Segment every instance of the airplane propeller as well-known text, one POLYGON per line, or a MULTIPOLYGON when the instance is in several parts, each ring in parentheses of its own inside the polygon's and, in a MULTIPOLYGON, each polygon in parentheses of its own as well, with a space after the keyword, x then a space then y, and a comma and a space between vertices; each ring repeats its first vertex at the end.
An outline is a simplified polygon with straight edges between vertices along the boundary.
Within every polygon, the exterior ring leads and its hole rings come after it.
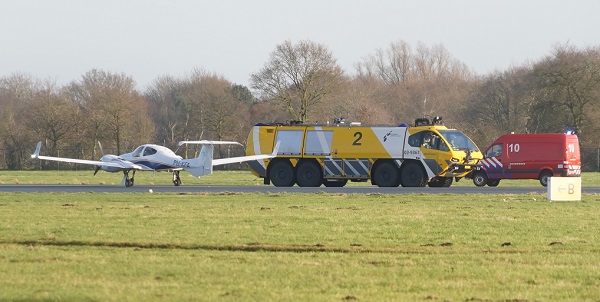
POLYGON ((100 150, 101 155, 104 156, 105 154, 104 152, 101 144, 100 141, 98 141, 98 145, 100 150))
MULTIPOLYGON (((98 144, 100 151, 101 155, 104 156, 104 152, 101 144, 99 140, 98 142, 98 144)), ((94 177, 101 168, 101 166, 96 166, 95 171, 94 171, 93 175, 94 177)))

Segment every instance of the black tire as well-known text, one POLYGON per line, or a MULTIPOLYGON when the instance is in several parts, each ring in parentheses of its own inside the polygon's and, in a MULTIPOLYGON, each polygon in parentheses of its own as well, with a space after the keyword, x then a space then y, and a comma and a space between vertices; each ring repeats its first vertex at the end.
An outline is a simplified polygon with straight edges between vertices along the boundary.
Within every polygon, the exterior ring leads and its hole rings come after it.
POLYGON ((398 187, 400 183, 399 172, 398 168, 391 162, 383 162, 375 167, 373 178, 373 181, 377 186, 382 187, 398 187))
POLYGON ((488 182, 489 178, 488 180, 487 174, 483 171, 475 171, 472 177, 473 181, 474 184, 479 187, 485 186, 488 182))
POLYGON ((411 161, 405 164, 401 170, 400 181, 403 187, 424 187, 427 182, 426 178, 424 177, 424 173, 423 169, 419 163, 411 161))
POLYGON ((275 161, 270 163, 269 168, 269 177, 273 185, 277 187, 290 187, 294 185, 295 181, 294 169, 289 161, 285 160, 275 161))
POLYGON ((500 179, 490 179, 487 181, 487 185, 491 187, 496 187, 500 183, 500 179))
POLYGON ((323 183, 325 187, 344 187, 347 183, 348 180, 346 179, 341 180, 327 179, 323 179, 323 183))
POLYGON ((539 178, 540 184, 545 187, 547 187, 549 179, 549 178, 553 176, 553 173, 549 171, 545 170, 546 171, 541 172, 539 178))
POLYGON ((307 161, 302 161, 298 164, 296 174, 296 181, 299 187, 318 187, 322 185, 323 179, 322 172, 321 168, 318 163, 312 160, 307 161))
POLYGON ((435 178, 431 180, 428 184, 429 187, 449 187, 451 186, 453 182, 453 178, 451 177, 435 177, 435 178))
POLYGON ((172 183, 173 181, 174 186, 179 186, 183 183, 182 182, 180 178, 180 174, 179 171, 174 171, 173 174, 173 178, 172 183))

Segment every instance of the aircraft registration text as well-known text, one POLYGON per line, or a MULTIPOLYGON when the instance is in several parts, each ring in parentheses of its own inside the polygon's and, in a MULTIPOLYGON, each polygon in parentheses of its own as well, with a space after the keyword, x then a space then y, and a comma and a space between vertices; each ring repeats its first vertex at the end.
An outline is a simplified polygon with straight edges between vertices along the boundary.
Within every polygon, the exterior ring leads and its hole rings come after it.
POLYGON ((179 167, 183 167, 190 168, 190 163, 186 161, 174 160, 173 162, 173 166, 179 167))

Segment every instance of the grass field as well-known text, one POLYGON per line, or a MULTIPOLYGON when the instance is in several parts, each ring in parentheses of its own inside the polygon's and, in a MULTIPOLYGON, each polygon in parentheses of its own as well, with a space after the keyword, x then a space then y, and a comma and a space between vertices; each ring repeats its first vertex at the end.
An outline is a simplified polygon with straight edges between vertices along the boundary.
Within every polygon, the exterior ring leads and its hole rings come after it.
MULTIPOLYGON (((100 172, 93 176, 93 170, 69 171, 14 171, 0 170, 0 184, 88 184, 93 185, 97 184, 114 185, 121 185, 122 173, 112 173, 100 172)), ((180 173, 184 185, 263 185, 262 179, 256 177, 248 171, 215 171, 213 175, 207 175, 198 179, 185 172, 180 173)), ((136 185, 171 185, 171 173, 163 172, 137 172, 135 178, 136 185)), ((596 172, 587 172, 582 174, 582 186, 600 186, 600 173, 596 172)), ((541 186, 538 180, 502 180, 499 186, 541 186)), ((453 186, 474 186, 472 179, 463 179, 458 182, 454 182, 453 186)), ((358 186, 370 185, 370 182, 365 182, 357 183, 349 182, 348 185, 360 185, 358 186)))
MULTIPOLYGON (((0 300, 125 301, 185 300, 224 301, 587 301, 600 300, 600 195, 584 194, 581 202, 547 202, 545 195, 431 195, 419 194, 399 195, 307 194, 293 193, 271 194, 208 194, 90 193, 74 194, 0 193, 0 300)), ((218 173, 204 178, 253 185, 242 174, 218 173)), ((66 177, 55 174, 53 180, 63 183, 92 175, 67 173, 66 177), (74 178, 66 182, 61 177, 74 178)), ((34 180, 52 175, 43 173, 25 177, 34 180)))

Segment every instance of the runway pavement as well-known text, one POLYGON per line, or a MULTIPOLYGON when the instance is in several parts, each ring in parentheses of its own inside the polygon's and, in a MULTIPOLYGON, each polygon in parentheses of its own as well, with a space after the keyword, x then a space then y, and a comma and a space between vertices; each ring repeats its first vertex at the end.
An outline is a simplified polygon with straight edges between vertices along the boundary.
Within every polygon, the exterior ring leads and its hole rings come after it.
MULTIPOLYGON (((546 194, 546 188, 541 186, 531 187, 513 187, 509 186, 487 187, 463 186, 455 186, 447 188, 431 188, 427 187, 419 188, 406 188, 402 187, 388 188, 382 188, 375 186, 348 186, 341 188, 333 188, 323 187, 311 188, 301 187, 245 186, 189 185, 185 185, 177 187, 170 185, 136 185, 128 188, 120 185, 0 185, 0 192, 50 193, 123 193, 130 192, 147 193, 151 190, 156 193, 201 193, 206 192, 210 193, 221 192, 262 193, 279 193, 284 192, 307 193, 317 193, 321 192, 330 193, 363 194, 522 194, 533 193, 546 194)), ((600 187, 583 187, 581 193, 600 193, 600 187)))

